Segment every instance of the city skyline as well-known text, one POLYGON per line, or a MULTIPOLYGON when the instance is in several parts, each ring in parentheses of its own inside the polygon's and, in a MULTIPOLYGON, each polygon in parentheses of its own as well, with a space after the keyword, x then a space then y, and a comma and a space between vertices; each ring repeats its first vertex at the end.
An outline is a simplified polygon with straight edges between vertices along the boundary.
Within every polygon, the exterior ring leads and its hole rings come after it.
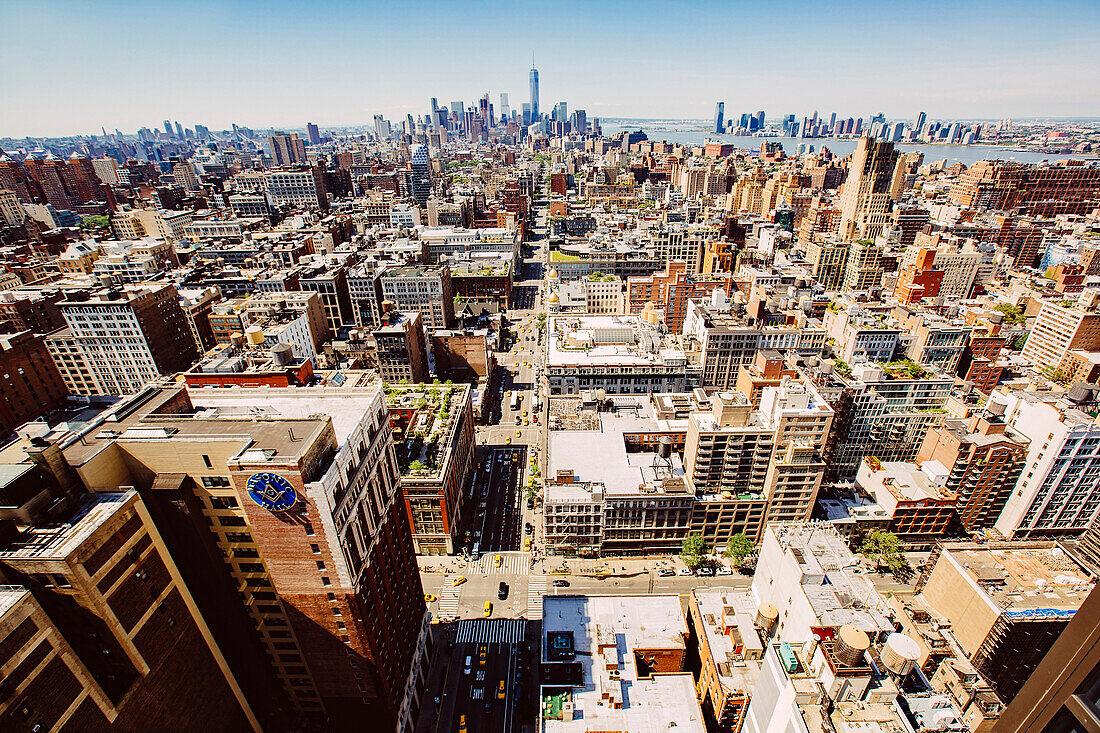
MULTIPOLYGON (((144 72, 106 87, 72 71, 76 68, 119 68, 118 46, 98 41, 118 31, 117 17, 64 3, 45 8, 22 4, 8 9, 12 27, 49 28, 56 43, 44 61, 36 34, 18 33, 0 52, 7 73, 0 89, 8 103, 0 114, 0 135, 15 137, 85 134, 103 127, 131 131, 163 116, 222 129, 233 123, 255 127, 301 126, 307 118, 323 126, 367 124, 378 113, 391 117, 427 114, 429 98, 470 100, 504 91, 517 101, 528 97, 525 80, 532 51, 540 74, 541 107, 563 99, 597 117, 708 119, 718 99, 730 110, 764 109, 771 118, 818 108, 903 119, 926 109, 930 118, 955 119, 1095 116, 1100 108, 1100 51, 1087 42, 1100 25, 1100 8, 1081 2, 1058 2, 1036 18, 1030 7, 977 3, 961 8, 935 2, 898 10, 854 3, 837 10, 790 2, 781 10, 698 3, 674 7, 655 6, 632 17, 619 2, 585 9, 584 24, 566 23, 571 8, 532 9, 521 15, 484 9, 481 16, 426 2, 414 7, 338 6, 328 13, 302 16, 296 3, 278 3, 268 17, 240 4, 200 3, 191 7, 207 23, 189 36, 131 33, 126 44, 144 72), (691 20, 724 13, 740 28, 735 54, 720 53, 731 37, 724 24, 691 20), (409 30, 364 42, 357 29, 380 25, 409 30), (465 29, 482 34, 494 43, 464 44, 427 42, 467 36, 465 29), (231 73, 243 52, 258 62, 251 76, 231 73), (141 87, 140 104, 118 102, 135 84, 141 87), (744 28, 772 28, 785 17, 798 19, 782 30, 747 32, 744 28), (417 55, 405 52, 418 36, 425 41, 417 55), (404 59, 400 67, 382 63, 389 55, 404 59), (597 73, 630 66, 636 73, 597 73), (302 43, 321 34, 326 44, 302 43), (1072 60, 1061 51, 1074 46, 1072 60)), ((160 28, 179 19, 163 9, 120 2, 116 7, 134 28, 160 28)))

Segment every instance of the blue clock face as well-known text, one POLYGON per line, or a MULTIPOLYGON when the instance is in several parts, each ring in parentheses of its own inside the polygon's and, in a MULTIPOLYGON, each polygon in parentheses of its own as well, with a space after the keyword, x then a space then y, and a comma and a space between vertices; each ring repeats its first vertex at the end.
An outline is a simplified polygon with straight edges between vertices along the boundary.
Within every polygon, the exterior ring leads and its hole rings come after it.
POLYGON ((296 504, 298 499, 296 491, 286 478, 266 471, 252 475, 247 481, 247 490, 249 495, 255 503, 273 512, 280 512, 289 510, 296 504))

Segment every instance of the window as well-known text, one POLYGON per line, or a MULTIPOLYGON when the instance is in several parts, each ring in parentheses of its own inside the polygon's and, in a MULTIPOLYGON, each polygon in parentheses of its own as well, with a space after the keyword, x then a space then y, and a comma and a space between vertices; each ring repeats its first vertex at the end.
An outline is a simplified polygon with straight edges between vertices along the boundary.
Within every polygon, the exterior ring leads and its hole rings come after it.
POLYGON ((314 536, 315 534, 313 529, 312 524, 307 522, 303 525, 305 530, 305 534, 308 536, 314 536))
POLYGON ((213 465, 209 456, 204 453, 202 456, 204 463, 207 468, 213 468, 213 465))
POLYGON ((227 509, 236 508, 239 506, 236 498, 231 496, 222 497, 218 496, 211 496, 211 506, 215 509, 227 509))
POLYGON ((317 569, 320 570, 326 570, 324 561, 316 561, 317 569))
POLYGON ((329 577, 327 576, 321 576, 321 579, 322 585, 326 586, 330 586, 331 585, 331 581, 329 577))

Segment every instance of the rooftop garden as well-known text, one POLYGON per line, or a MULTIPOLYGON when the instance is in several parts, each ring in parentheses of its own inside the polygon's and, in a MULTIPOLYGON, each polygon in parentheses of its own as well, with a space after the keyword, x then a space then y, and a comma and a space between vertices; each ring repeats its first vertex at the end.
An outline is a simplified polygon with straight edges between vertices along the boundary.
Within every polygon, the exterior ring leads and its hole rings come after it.
POLYGON ((581 261, 581 258, 577 256, 565 254, 557 250, 550 251, 550 260, 553 262, 577 262, 581 261))
POLYGON ((460 388, 453 386, 451 381, 441 385, 437 379, 434 384, 403 385, 397 386, 382 384, 395 432, 395 448, 400 469, 403 475, 430 475, 439 470, 445 447, 447 443, 453 396, 460 388))
POLYGON ((1016 325, 1024 323, 1027 320, 1022 311, 1018 306, 1008 303, 1002 303, 995 306, 993 309, 1003 315, 1003 323, 1007 325, 1016 325))
POLYGON ((883 366, 887 374, 892 377, 898 379, 920 379, 930 375, 929 371, 919 364, 908 358, 886 363, 883 366))

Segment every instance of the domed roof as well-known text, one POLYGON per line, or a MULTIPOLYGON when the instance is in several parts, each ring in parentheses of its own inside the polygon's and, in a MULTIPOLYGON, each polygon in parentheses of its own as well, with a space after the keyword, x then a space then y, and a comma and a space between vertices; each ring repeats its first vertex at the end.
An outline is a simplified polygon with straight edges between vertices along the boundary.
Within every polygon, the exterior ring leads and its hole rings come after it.
POLYGON ((548 299, 548 304, 555 304, 559 303, 559 298, 556 292, 552 292, 548 299))
POLYGON ((85 156, 79 152, 74 151, 69 157, 70 160, 79 160, 86 159, 86 156, 85 156))
POLYGON ((558 279, 559 275, 555 268, 551 268, 548 275, 549 279, 558 279))
POLYGON ((55 162, 62 160, 57 156, 50 151, 43 159, 44 161, 55 162))

